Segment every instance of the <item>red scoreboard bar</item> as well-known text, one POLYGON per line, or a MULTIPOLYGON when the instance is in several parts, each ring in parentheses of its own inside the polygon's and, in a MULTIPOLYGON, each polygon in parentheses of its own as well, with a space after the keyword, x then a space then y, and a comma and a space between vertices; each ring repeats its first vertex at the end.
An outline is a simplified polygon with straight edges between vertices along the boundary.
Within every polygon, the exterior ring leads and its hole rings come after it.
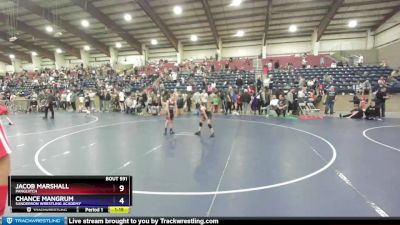
POLYGON ((125 208, 132 206, 132 176, 115 176, 9 176, 9 199, 8 204, 11 208, 13 212, 49 212, 53 213, 58 212, 62 213, 69 212, 104 213, 115 211, 119 211, 123 212, 125 208))

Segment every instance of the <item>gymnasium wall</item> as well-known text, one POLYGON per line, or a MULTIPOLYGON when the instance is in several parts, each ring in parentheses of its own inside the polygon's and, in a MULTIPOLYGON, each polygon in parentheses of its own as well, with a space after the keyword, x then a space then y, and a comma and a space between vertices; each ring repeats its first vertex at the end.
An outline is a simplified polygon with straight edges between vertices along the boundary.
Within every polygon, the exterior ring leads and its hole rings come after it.
POLYGON ((187 60, 194 59, 192 60, 208 58, 212 57, 215 58, 217 52, 216 45, 214 44, 209 44, 211 45, 192 46, 183 46, 183 51, 184 49, 183 56, 184 61, 186 58, 187 60))
POLYGON ((253 41, 233 42, 228 42, 222 43, 222 50, 221 54, 222 58, 237 57, 258 57, 262 52, 262 45, 261 40, 259 41, 253 41))
MULTIPOLYGON (((395 68, 400 67, 400 60, 398 60, 398 54, 400 51, 400 13, 398 13, 377 30, 374 35, 373 43, 368 45, 368 36, 366 31, 358 31, 353 33, 324 34, 319 43, 319 54, 334 54, 340 57, 355 54, 363 54, 365 63, 375 64, 385 60, 388 65, 395 68), (373 49, 367 49, 372 46, 376 47, 373 49)), ((311 35, 301 36, 292 36, 289 32, 285 38, 276 38, 267 40, 266 50, 267 56, 298 55, 312 52, 313 46, 311 39, 311 35)), ((262 40, 247 40, 245 37, 235 42, 222 42, 221 58, 238 57, 256 57, 262 55, 262 40)), ((182 59, 202 59, 211 57, 215 58, 217 50, 214 43, 203 45, 199 45, 183 46, 183 52, 182 59)), ((162 47, 158 48, 149 46, 148 55, 148 60, 158 61, 160 59, 167 59, 171 62, 177 62, 177 53, 175 49, 162 47)), ((138 56, 136 51, 126 51, 120 52, 117 61, 119 65, 141 65, 143 61, 143 56, 138 56)), ((101 65, 109 62, 109 57, 103 54, 93 52, 90 56, 90 65, 101 65)), ((82 61, 74 57, 66 57, 66 65, 79 65, 82 61)), ((47 59, 42 59, 42 68, 55 68, 55 63, 47 59)), ((32 64, 24 63, 22 67, 29 70, 34 68, 32 64)), ((9 66, 5 69, 13 68, 9 66)))
POLYGON ((274 39, 267 40, 266 50, 267 56, 281 55, 296 54, 302 54, 306 52, 310 52, 312 47, 311 44, 311 36, 303 37, 291 37, 288 34, 288 38, 284 38, 274 39))
POLYGON ((365 50, 367 47, 367 33, 365 32, 357 32, 359 33, 345 34, 323 35, 320 41, 320 45, 319 50, 321 52, 326 52, 328 53, 340 51, 361 50, 365 50))
POLYGON ((384 60, 390 67, 395 68, 400 68, 400 62, 399 58, 400 50, 400 41, 396 41, 398 42, 393 43, 378 49, 379 55, 380 60, 384 60))
POLYGON ((174 48, 153 48, 148 50, 148 60, 151 61, 157 61, 160 59, 166 59, 171 62, 176 62, 177 60, 177 53, 174 48))
POLYGON ((390 19, 380 28, 376 32, 375 41, 375 45, 378 50, 379 59, 380 61, 384 60, 390 67, 395 68, 400 67, 399 52, 400 54, 400 13, 398 13, 390 19))

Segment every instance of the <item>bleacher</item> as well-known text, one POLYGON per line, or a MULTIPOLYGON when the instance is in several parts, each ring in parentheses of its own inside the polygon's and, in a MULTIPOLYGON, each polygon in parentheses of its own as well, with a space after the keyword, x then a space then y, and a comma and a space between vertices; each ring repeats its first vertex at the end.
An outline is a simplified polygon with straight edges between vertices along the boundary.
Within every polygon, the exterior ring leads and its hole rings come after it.
MULTIPOLYGON (((262 59, 262 65, 267 65, 270 61, 271 60, 275 63, 278 59, 279 61, 281 66, 285 67, 288 63, 292 63, 293 67, 296 68, 301 68, 302 66, 302 58, 304 58, 300 56, 296 56, 292 55, 293 56, 267 56, 266 58, 262 59)), ((307 55, 306 57, 307 65, 316 66, 320 66, 320 58, 324 58, 324 65, 328 67, 332 64, 333 60, 332 59, 329 55, 323 54, 321 54, 316 56, 312 55, 307 55)))
POLYGON ((192 75, 192 76, 188 73, 179 73, 178 76, 177 82, 171 81, 163 81, 165 90, 169 91, 173 91, 175 90, 183 92, 187 91, 187 86, 192 86, 192 91, 203 90, 203 81, 205 77, 208 84, 215 83, 216 84, 215 88, 220 91, 223 90, 227 90, 229 86, 236 86, 236 80, 240 75, 243 80, 243 86, 254 84, 255 80, 255 74, 250 72, 239 72, 235 73, 219 72, 215 72, 206 77, 196 75, 192 75), (180 78, 184 77, 185 82, 183 85, 180 78))
MULTIPOLYGON (((350 93, 354 92, 353 85, 359 82, 363 82, 368 79, 370 82, 373 89, 375 89, 379 86, 378 81, 380 77, 384 77, 386 80, 392 71, 393 70, 389 68, 385 68, 377 66, 364 66, 366 67, 330 68, 319 68, 299 69, 295 69, 293 73, 289 73, 288 71, 276 70, 271 71, 269 74, 273 76, 274 82, 274 89, 278 89, 287 90, 293 87, 298 87, 298 81, 300 76, 304 76, 305 80, 310 80, 314 78, 319 78, 322 84, 324 84, 323 77, 327 74, 332 75, 333 79, 332 84, 336 86, 339 92, 350 93)), ((400 87, 393 87, 389 86, 389 92, 400 92, 400 87)))

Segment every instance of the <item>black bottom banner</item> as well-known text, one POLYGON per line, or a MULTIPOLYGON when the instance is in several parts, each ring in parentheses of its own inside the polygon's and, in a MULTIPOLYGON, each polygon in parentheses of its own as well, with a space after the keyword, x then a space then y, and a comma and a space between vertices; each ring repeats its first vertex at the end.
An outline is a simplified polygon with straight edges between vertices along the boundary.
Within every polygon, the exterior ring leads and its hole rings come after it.
POLYGON ((331 225, 349 225, 353 224, 366 225, 393 224, 400 225, 400 221, 399 218, 395 219, 365 218, 330 218, 316 219, 310 218, 213 218, 187 217, 183 218, 179 217, 145 217, 141 218, 133 217, 66 217, 66 224, 70 225, 85 224, 113 224, 122 225, 126 224, 139 225, 192 225, 209 225, 232 224, 266 224, 270 225, 291 224, 324 225, 324 224, 331 225))

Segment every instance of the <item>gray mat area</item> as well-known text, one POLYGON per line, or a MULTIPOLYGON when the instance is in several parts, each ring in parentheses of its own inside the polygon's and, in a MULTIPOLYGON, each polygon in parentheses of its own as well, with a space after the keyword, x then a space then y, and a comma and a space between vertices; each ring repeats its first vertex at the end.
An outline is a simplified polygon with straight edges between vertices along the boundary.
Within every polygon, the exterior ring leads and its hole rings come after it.
POLYGON ((400 130, 400 120, 370 121, 330 118, 306 121, 274 118, 270 119, 248 116, 216 116, 213 121, 217 137, 210 139, 207 127, 203 128, 202 137, 192 135, 198 126, 198 118, 194 116, 177 118, 175 126, 176 136, 163 136, 164 119, 157 117, 135 117, 117 113, 88 116, 82 114, 58 113, 55 120, 43 120, 39 114, 10 116, 17 124, 6 128, 12 148, 12 175, 101 175, 120 174, 133 176, 135 192, 131 216, 251 216, 264 217, 287 216, 348 216, 363 217, 400 216, 399 194, 400 143, 398 134, 400 130), (363 131, 369 128, 387 126, 369 130, 365 134, 376 142, 364 138, 363 131))

